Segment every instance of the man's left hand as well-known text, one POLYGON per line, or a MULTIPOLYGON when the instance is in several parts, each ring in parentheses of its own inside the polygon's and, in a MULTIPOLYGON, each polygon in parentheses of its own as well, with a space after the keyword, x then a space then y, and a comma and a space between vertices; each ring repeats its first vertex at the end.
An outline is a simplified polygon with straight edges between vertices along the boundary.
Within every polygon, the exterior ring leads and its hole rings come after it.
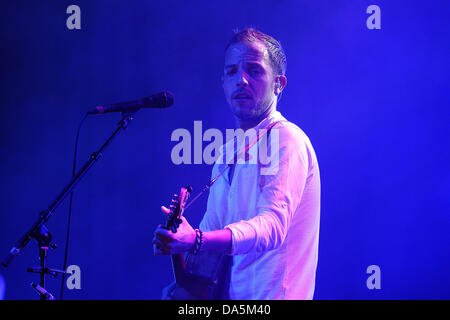
MULTIPOLYGON (((176 233, 174 233, 170 230, 165 229, 162 225, 159 225, 155 231, 153 240, 154 254, 157 255, 165 255, 172 254, 181 253, 192 250, 195 242, 196 236, 196 232, 184 217, 180 217, 182 221, 179 226, 176 233)), ((162 205, 161 210, 165 213, 169 212, 169 209, 163 206, 162 205)))

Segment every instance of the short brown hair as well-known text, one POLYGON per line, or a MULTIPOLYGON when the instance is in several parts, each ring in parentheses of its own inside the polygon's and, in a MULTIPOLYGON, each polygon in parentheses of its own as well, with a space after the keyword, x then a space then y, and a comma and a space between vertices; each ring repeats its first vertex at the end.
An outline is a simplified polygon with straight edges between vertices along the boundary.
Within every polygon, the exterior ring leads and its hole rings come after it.
POLYGON ((271 65, 273 72, 277 75, 285 75, 287 66, 287 62, 285 54, 283 49, 279 41, 268 35, 256 29, 250 27, 242 30, 234 30, 235 34, 226 46, 225 51, 233 44, 243 42, 252 42, 259 41, 264 44, 268 51, 271 65))

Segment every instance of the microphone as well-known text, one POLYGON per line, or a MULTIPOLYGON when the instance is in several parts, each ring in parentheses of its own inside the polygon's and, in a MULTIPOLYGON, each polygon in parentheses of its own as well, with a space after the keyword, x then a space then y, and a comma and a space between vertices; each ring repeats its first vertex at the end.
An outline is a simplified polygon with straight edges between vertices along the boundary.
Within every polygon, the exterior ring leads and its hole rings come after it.
POLYGON ((164 91, 141 99, 113 104, 104 106, 98 106, 94 109, 89 110, 87 114, 102 114, 112 112, 121 112, 125 113, 130 112, 134 112, 142 108, 165 108, 170 106, 174 103, 174 98, 173 94, 167 91, 164 91))

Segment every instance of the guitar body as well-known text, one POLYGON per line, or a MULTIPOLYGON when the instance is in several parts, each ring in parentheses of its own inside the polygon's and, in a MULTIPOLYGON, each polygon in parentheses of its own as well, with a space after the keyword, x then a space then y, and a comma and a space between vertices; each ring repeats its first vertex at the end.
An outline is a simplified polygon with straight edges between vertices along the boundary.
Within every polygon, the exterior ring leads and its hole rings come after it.
MULTIPOLYGON (((171 255, 172 265, 175 279, 175 283, 171 285, 163 299, 182 300, 224 300, 229 299, 228 294, 230 275, 230 270, 232 262, 232 257, 227 255, 217 253, 200 251, 195 255, 190 253, 182 254, 175 254, 171 255)), ((192 189, 189 187, 182 187, 179 195, 175 195, 175 199, 172 199, 171 212, 166 223, 166 228, 176 233, 178 227, 181 222, 181 217, 184 211, 184 207, 192 189)))
MULTIPOLYGON (((171 291, 169 297, 174 300, 228 300, 229 279, 232 257, 227 255, 209 252, 199 252, 197 255, 187 254, 185 260, 186 268, 182 273, 175 276, 176 282, 174 287, 171 291)), ((176 261, 174 266, 179 264, 176 261)))

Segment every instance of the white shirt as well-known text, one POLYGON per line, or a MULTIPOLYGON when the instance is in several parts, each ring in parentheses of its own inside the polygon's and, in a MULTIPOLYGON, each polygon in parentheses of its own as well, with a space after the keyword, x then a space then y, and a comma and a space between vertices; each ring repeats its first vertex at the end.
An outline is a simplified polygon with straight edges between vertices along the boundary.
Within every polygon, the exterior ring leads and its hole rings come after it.
MULTIPOLYGON (((277 136, 273 133, 276 129, 279 137, 278 169, 275 174, 261 174, 262 165, 253 163, 235 164, 234 174, 230 184, 228 172, 222 175, 211 188, 208 199, 207 210, 200 224, 200 229, 207 231, 228 228, 232 233, 232 245, 233 265, 231 271, 230 298, 239 300, 274 299, 313 299, 318 252, 320 205, 320 185, 319 168, 314 150, 306 134, 298 127, 284 118, 278 111, 273 111, 271 115, 255 127, 256 130, 265 128, 274 121, 285 120, 272 128, 270 135, 277 136)), ((215 177, 227 166, 216 161, 211 176, 215 177)), ((269 154, 273 155, 268 137, 269 154)))

